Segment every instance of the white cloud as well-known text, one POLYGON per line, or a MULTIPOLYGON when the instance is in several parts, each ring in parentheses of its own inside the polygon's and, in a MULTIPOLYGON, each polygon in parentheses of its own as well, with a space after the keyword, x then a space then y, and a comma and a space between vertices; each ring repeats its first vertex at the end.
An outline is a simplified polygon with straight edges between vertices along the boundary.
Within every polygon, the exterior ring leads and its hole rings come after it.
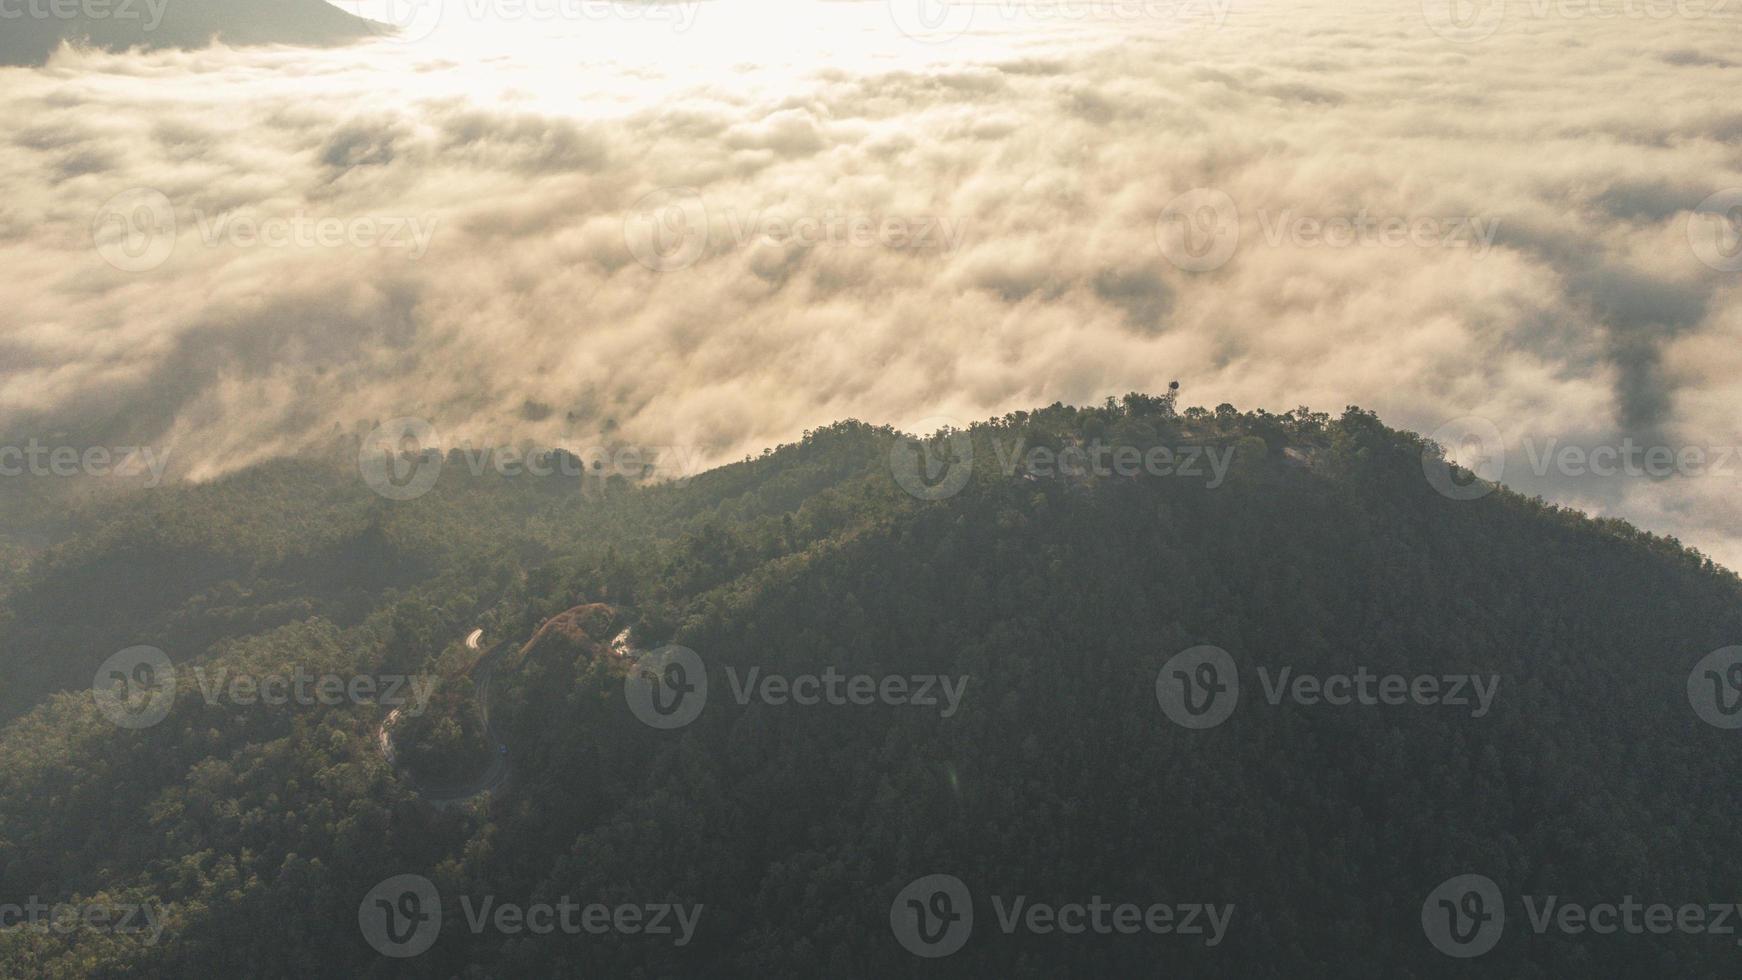
POLYGON ((965 418, 1184 382, 1187 401, 1270 408, 1363 406, 1421 432, 1467 414, 1493 418, 1512 445, 1507 482, 1670 532, 1739 567, 1738 459, 1728 473, 1662 479, 1531 474, 1524 441, 1741 446, 1742 275, 1703 264, 1687 233, 1690 213, 1709 193, 1742 185, 1742 122, 1724 80, 1735 16, 1641 20, 1539 17, 1517 2, 1495 35, 1463 44, 1435 34, 1418 3, 1313 3, 1233 7, 1224 20, 1044 27, 996 22, 929 48, 901 36, 877 4, 828 4, 842 33, 763 34, 725 31, 738 6, 705 5, 692 32, 636 23, 637 46, 597 53, 572 38, 493 51, 390 43, 326 52, 271 49, 59 56, 46 70, 0 70, 0 262, 0 434, 66 431, 98 440, 171 444, 185 475, 205 476, 322 441, 336 423, 423 414, 452 439, 590 439, 611 422, 622 439, 698 446, 721 462, 845 416, 898 424, 940 413, 965 418), (391 247, 267 247, 201 239, 211 216, 436 222, 427 255, 391 247), (150 271, 117 271, 91 245, 91 226, 105 200, 135 186, 161 190, 176 213, 175 251, 150 271), (1157 221, 1171 200, 1199 186, 1224 191, 1240 211, 1240 245, 1224 266, 1183 271, 1157 245, 1157 221), (1325 227, 1365 220, 1496 222, 1490 251, 1423 241, 1326 243, 1325 227), (763 232, 807 220, 956 228, 951 249, 831 232, 799 244, 763 232), (708 213, 706 241, 690 255, 675 211, 637 215, 635 203, 659 188, 694 188, 708 213), (653 271, 625 240, 625 224, 676 249, 677 267, 653 271), (1303 218, 1320 230, 1271 242, 1265 231, 1303 218))

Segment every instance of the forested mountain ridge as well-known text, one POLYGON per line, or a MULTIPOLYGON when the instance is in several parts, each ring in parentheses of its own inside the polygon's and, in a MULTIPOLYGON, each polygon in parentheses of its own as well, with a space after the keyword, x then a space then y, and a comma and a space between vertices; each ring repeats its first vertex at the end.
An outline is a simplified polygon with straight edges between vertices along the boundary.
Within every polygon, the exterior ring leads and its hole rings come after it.
MULTIPOLYGON (((579 484, 445 469, 434 490, 411 502, 379 499, 342 464, 285 460, 213 483, 100 500, 78 511, 8 579, 0 655, 0 899, 147 901, 163 908, 162 936, 0 931, 3 972, 47 976, 754 976, 1363 975, 1452 976, 1468 969, 1422 937, 1423 896, 1452 875, 1480 872, 1513 893, 1697 903, 1736 900, 1739 796, 1719 771, 1734 738, 1689 711, 1686 677, 1703 655, 1742 640, 1742 583, 1675 542, 1508 493, 1452 501, 1423 478, 1423 442, 1364 413, 1176 411, 1171 399, 1136 396, 1090 408, 1053 407, 974 425, 967 480, 947 494, 903 487, 898 434, 849 421, 679 485, 579 484), (626 706, 623 677, 593 641, 514 664, 491 693, 515 772, 507 788, 470 808, 439 812, 421 800, 376 749, 382 706, 211 703, 190 677, 157 725, 127 730, 106 719, 88 690, 98 663, 132 643, 162 647, 178 669, 441 674, 471 628, 518 647, 564 609, 608 602, 644 649, 676 642, 700 657, 709 690, 701 712, 677 728, 655 729, 626 706), (457 896, 552 900, 701 903, 695 937, 682 946, 643 935, 528 936, 469 930, 457 896), (1226 936, 1213 946, 1181 935, 1082 936, 1002 931, 991 895, 1232 905, 1226 936), (1484 713, 1446 703, 1344 706, 1265 696, 1280 672, 1498 678, 1484 713), (976 893, 973 938, 946 960, 917 959, 891 936, 891 904, 906 883, 935 872, 958 876, 976 893), (419 957, 384 959, 358 932, 358 902, 380 881, 407 872, 428 877, 446 898, 440 939, 419 957), (798 705, 755 693, 758 676, 938 677, 962 685, 952 711, 916 703, 798 705), (1197 731, 1173 722, 1156 698, 1175 656, 1209 644, 1240 665, 1240 702, 1226 721, 1197 731), (1099 446, 1194 447, 1226 468, 1200 476, 1064 472, 1057 454, 1099 446)), ((1712 975, 1734 961, 1734 944, 1717 936, 1567 937, 1514 923, 1481 965, 1509 976, 1712 975)), ((440 692, 423 743, 471 739, 468 698, 440 692)))
POLYGON ((19 0, 8 12, 0 38, 0 65, 42 65, 63 42, 110 50, 202 47, 217 39, 233 45, 272 44, 324 45, 348 42, 390 29, 356 16, 322 0, 83 0, 77 3, 48 0, 19 0))

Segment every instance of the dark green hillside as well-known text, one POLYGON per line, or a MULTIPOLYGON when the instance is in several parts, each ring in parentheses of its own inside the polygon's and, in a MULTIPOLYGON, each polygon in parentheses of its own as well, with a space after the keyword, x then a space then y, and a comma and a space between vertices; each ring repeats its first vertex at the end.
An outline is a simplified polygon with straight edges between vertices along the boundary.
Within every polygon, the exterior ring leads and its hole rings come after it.
MULTIPOLYGON (((1734 972, 1734 936, 1535 936, 1514 896, 1500 945, 1473 964, 1441 955, 1422 934, 1423 898, 1453 874, 1482 873, 1508 893, 1598 901, 1727 902, 1742 898, 1742 795, 1722 773, 1736 740, 1690 711, 1686 679, 1696 660, 1742 639, 1742 582, 1674 542, 1507 493, 1453 502, 1423 478, 1422 442, 1365 414, 1175 412, 1171 399, 1134 396, 1096 408, 1052 407, 975 426, 972 477, 958 494, 928 503, 903 492, 891 475, 892 432, 849 422, 680 485, 587 492, 566 483, 447 472, 427 497, 393 504, 330 465, 286 461, 219 482, 106 504, 15 576, 0 673, 13 717, 0 740, 0 896, 151 898, 168 909, 163 939, 0 932, 0 973, 53 976, 988 976, 1716 976, 1734 972), (602 634, 542 646, 495 677, 491 700, 513 775, 487 803, 436 810, 384 761, 375 741, 382 708, 208 705, 188 682, 160 725, 118 730, 78 687, 107 655, 134 642, 162 646, 179 667, 440 672, 472 628, 518 647, 558 612, 607 602, 641 649, 679 642, 705 663, 708 701, 693 723, 663 731, 637 720, 602 634), (472 934, 459 895, 513 901, 702 902, 706 913, 687 947, 645 936, 472 934), (1048 902, 1233 903, 1226 937, 1004 934, 992 896, 1048 902), (1447 704, 1268 704, 1258 668, 1313 674, 1499 675, 1487 713, 1447 704), (771 674, 966 677, 955 711, 913 704, 739 704, 735 689, 752 668, 771 674), (1224 479, 1003 472, 997 462, 1019 438, 1026 447, 1207 446, 1232 454, 1224 479), (385 959, 360 936, 357 904, 379 881, 405 872, 428 876, 445 899, 441 938, 420 957, 385 959), (961 877, 976 903, 972 938, 948 960, 915 958, 891 936, 890 905, 906 883, 934 872, 961 877), (1203 643, 1223 648, 1240 667, 1240 705, 1222 725, 1194 731, 1168 720, 1155 681, 1173 655, 1203 643)), ((478 743, 465 691, 442 702, 456 736, 478 743)), ((444 743, 434 721, 420 725, 420 752, 444 743)))

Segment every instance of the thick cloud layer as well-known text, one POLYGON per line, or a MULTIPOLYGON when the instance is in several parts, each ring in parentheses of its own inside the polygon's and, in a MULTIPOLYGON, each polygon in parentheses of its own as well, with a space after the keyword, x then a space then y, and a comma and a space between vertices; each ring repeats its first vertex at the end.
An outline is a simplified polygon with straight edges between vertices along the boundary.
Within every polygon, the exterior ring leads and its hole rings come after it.
POLYGON ((1187 403, 1335 410, 1354 402, 1455 445, 1491 422, 1504 443, 1505 483, 1670 533, 1742 567, 1742 308, 1737 233, 1742 183, 1742 113, 1735 104, 1742 21, 1715 0, 1518 0, 1463 22, 1432 1, 1388 3, 1028 3, 953 9, 932 31, 899 5, 841 2, 779 12, 740 4, 569 7, 548 18, 478 0, 453 0, 437 28, 337 51, 227 50, 122 55, 63 52, 44 69, 0 71, 0 436, 172 448, 176 473, 196 479, 316 444, 365 420, 424 416, 451 442, 635 440, 730 460, 843 416, 904 425, 1183 384, 1187 403), (1560 452, 1616 450, 1617 475, 1593 475, 1560 452), (1644 462, 1649 446, 1681 454, 1669 469, 1644 462))

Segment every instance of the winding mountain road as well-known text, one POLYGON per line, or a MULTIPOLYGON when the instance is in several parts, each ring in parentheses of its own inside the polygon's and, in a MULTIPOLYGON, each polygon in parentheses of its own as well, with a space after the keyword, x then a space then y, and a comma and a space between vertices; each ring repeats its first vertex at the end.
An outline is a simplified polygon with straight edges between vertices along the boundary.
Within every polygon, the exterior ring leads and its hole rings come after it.
MULTIPOLYGON (((475 779, 458 787, 434 787, 421 785, 399 766, 390 731, 401 711, 397 707, 384 718, 377 732, 377 742, 384 759, 404 777, 418 796, 439 809, 443 809, 489 795, 505 784, 511 772, 506 747, 493 725, 490 709, 490 695, 496 661, 505 646, 498 644, 480 655, 468 672, 474 683, 476 709, 483 723, 484 735, 490 746, 490 766, 475 779)), ((473 651, 481 651, 482 629, 474 629, 464 640, 466 648, 473 651)))

